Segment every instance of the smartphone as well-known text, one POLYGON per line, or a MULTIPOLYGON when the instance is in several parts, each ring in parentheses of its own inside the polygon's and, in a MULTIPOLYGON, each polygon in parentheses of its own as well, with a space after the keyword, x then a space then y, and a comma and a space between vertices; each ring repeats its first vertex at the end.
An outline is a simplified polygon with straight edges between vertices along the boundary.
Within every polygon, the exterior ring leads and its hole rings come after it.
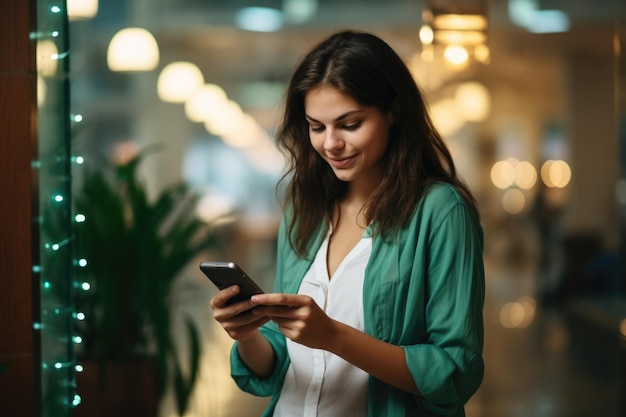
POLYGON ((247 274, 243 269, 233 262, 222 262, 202 261, 199 266, 201 271, 221 290, 233 285, 238 285, 240 288, 240 292, 228 300, 225 304, 230 304, 249 299, 252 295, 264 293, 263 291, 247 274))

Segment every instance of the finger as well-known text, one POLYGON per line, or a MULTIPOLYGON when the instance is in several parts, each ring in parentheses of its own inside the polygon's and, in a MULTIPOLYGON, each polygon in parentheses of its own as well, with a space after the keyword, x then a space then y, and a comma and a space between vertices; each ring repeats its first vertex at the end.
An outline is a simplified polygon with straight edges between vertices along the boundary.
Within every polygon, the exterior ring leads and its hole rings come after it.
POLYGON ((259 315, 252 315, 252 309, 254 306, 249 300, 246 300, 229 305, 226 305, 222 307, 213 308, 213 315, 215 320, 222 323, 229 321, 236 323, 243 324, 253 319, 257 319, 259 315))
POLYGON ((230 337, 235 340, 240 340, 244 339, 249 336, 252 332, 260 327, 269 321, 269 318, 265 317, 261 317, 243 326, 233 327, 224 327, 224 328, 230 337))
POLYGON ((296 318, 296 310, 298 307, 287 306, 277 305, 264 305, 256 307, 252 310, 255 315, 260 316, 264 316, 274 318, 279 317, 283 318, 292 319, 296 318))
POLYGON ((287 329, 291 330, 293 328, 294 322, 293 320, 281 317, 271 317, 270 320, 277 324, 280 329, 287 329))
POLYGON ((257 294, 251 297, 251 301, 253 304, 260 305, 269 305, 297 307, 298 306, 305 305, 310 297, 305 296, 296 294, 272 293, 267 294, 257 294))
POLYGON ((239 293, 240 290, 238 285, 233 285, 221 290, 211 299, 210 303, 210 307, 213 309, 224 307, 227 301, 234 296, 239 293))
POLYGON ((233 318, 234 319, 223 323, 224 328, 229 331, 242 328, 246 328, 251 327, 255 328, 269 321, 271 319, 268 317, 259 317, 252 314, 242 314, 233 318))

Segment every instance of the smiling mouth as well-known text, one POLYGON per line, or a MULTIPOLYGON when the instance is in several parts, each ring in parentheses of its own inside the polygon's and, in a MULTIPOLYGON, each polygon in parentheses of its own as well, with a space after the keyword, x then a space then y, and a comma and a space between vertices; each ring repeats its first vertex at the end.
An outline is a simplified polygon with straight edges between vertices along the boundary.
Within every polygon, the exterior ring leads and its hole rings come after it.
POLYGON ((345 168, 352 164, 352 162, 356 159, 356 155, 354 155, 349 157, 343 158, 328 158, 331 165, 336 168, 345 168))

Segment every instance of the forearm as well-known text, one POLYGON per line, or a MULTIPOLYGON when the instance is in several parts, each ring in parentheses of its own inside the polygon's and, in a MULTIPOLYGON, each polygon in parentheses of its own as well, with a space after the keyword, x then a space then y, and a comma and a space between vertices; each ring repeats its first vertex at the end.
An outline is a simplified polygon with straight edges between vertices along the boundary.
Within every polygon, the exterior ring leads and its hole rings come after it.
POLYGON ((390 385, 415 395, 421 395, 408 369, 403 347, 390 344, 377 339, 340 322, 335 321, 333 336, 328 338, 328 345, 325 349, 341 357, 376 378, 390 385))
POLYGON ((252 336, 244 340, 238 341, 237 349, 240 356, 244 363, 258 376, 262 378, 268 377, 273 371, 275 360, 274 352, 272 346, 259 330, 256 330, 252 336))

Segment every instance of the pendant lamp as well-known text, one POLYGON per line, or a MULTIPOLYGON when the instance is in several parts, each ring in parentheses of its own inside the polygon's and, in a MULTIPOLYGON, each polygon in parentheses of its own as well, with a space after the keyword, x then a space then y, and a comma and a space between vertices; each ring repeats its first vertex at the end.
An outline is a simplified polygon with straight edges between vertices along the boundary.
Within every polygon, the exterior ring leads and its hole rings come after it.
POLYGON ((109 69, 113 71, 126 72, 134 72, 154 70, 158 66, 159 60, 159 50, 156 40, 150 32, 142 28, 135 27, 122 29, 114 35, 109 44, 107 54, 107 61, 109 69))

